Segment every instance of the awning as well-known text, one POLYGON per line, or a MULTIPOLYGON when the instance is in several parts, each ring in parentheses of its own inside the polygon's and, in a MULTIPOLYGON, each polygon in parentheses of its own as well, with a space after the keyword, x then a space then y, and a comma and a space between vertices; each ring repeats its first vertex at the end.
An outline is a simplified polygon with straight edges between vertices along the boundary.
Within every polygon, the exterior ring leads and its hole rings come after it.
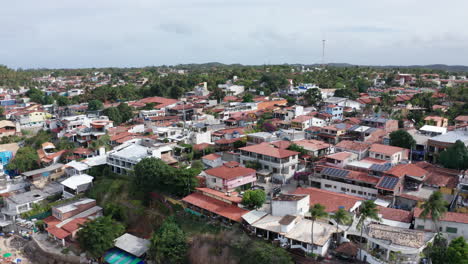
POLYGON ((13 223, 10 221, 8 221, 0 220, 0 227, 5 227, 11 224, 13 223))
POLYGON ((272 172, 272 171, 265 169, 263 169, 256 172, 258 173, 256 174, 264 176, 269 176, 272 172))

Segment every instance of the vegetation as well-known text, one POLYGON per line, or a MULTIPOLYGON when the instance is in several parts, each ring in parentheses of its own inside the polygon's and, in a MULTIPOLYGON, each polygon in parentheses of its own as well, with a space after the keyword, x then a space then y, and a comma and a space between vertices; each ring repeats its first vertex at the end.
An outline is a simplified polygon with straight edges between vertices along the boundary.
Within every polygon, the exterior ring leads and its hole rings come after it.
POLYGON ((304 94, 304 98, 308 105, 317 105, 322 100, 322 96, 320 90, 316 88, 311 88, 313 89, 308 89, 304 94))
POLYGON ((429 244, 423 252, 425 256, 429 258, 433 264, 443 264, 447 263, 460 264, 466 264, 468 257, 468 244, 463 237, 459 237, 453 240, 448 244, 446 240, 441 233, 438 233, 435 238, 433 242, 429 244))
POLYGON ((242 204, 248 208, 252 210, 254 209, 258 209, 262 207, 266 200, 266 194, 264 190, 259 189, 257 190, 248 190, 244 192, 242 199, 242 204))
POLYGON ((184 196, 190 194, 194 190, 197 185, 197 181, 196 177, 200 172, 200 170, 192 168, 188 169, 184 168, 177 169, 168 165, 159 159, 151 157, 152 158, 146 158, 139 162, 134 168, 134 183, 140 191, 146 194, 155 191, 163 192, 179 196, 184 196))
POLYGON ((94 99, 90 101, 89 100, 88 107, 88 111, 97 111, 103 109, 103 104, 100 100, 94 99))
POLYGON ((293 143, 294 144, 291 144, 288 148, 288 150, 299 152, 302 155, 307 155, 308 153, 308 151, 303 147, 293 143))
POLYGON ((77 240, 79 244, 81 249, 85 250, 91 257, 96 258, 101 258, 106 251, 114 246, 114 240, 125 232, 125 227, 108 216, 104 216, 91 221, 86 222, 78 232, 77 235, 77 240))
POLYGON ((339 229, 339 228, 338 224, 345 225, 351 224, 349 223, 352 222, 352 217, 350 213, 343 208, 340 208, 331 216, 332 220, 333 218, 337 224, 336 227, 336 232, 338 235, 339 229))
POLYGON ((416 145, 416 141, 414 139, 407 131, 403 130, 399 129, 401 130, 394 131, 390 133, 390 144, 393 146, 401 147, 402 148, 411 149, 416 145))
POLYGON ((172 218, 168 218, 162 225, 153 235, 151 239, 151 243, 149 253, 150 258, 157 263, 183 263, 185 259, 188 246, 185 234, 175 222, 172 218))
POLYGON ((37 152, 33 148, 29 147, 21 147, 17 152, 14 158, 6 167, 6 169, 15 171, 18 173, 20 173, 36 169, 40 168, 39 167, 39 158, 37 152))
POLYGON ((458 140, 454 143, 454 144, 445 150, 440 153, 439 162, 446 168, 462 170, 468 168, 468 149, 462 141, 458 140))
POLYGON ((440 191, 435 191, 437 192, 432 193, 428 200, 421 204, 420 208, 422 209, 421 216, 422 218, 426 218, 427 216, 431 216, 430 217, 434 223, 435 228, 435 232, 439 232, 438 226, 438 222, 443 216, 447 211, 447 207, 448 205, 440 191))
POLYGON ((311 243, 313 249, 314 247, 314 225, 316 220, 328 217, 328 213, 324 210, 326 209, 324 205, 318 203, 313 206, 312 206, 309 211, 311 216, 312 223, 311 228, 311 243))
POLYGON ((361 233, 360 238, 361 238, 360 245, 360 255, 362 255, 363 234, 365 221, 369 219, 371 220, 380 221, 380 219, 378 215, 378 210, 377 206, 374 201, 370 200, 366 200, 360 205, 358 213, 358 221, 357 226, 361 233))

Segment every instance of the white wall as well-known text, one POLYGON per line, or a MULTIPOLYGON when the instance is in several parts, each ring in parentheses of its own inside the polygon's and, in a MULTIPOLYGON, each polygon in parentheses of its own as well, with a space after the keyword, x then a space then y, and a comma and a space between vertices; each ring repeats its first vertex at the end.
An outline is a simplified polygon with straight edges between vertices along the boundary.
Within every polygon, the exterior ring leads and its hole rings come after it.
POLYGON ((310 200, 309 196, 305 196, 304 198, 298 201, 280 201, 272 200, 271 206, 272 208, 272 215, 275 216, 296 215, 303 215, 307 212, 308 212, 310 205, 310 200))
MULTIPOLYGON (((462 223, 439 221, 437 226, 442 228, 441 232, 443 232, 445 236, 446 237, 450 240, 454 239, 458 237, 462 236, 466 239, 468 239, 468 224, 462 223), (447 227, 457 228, 457 233, 447 233, 446 231, 447 227)), ((435 230, 435 226, 432 220, 430 219, 415 218, 415 223, 414 228, 419 230, 418 226, 424 226, 423 230, 429 230, 433 231, 435 230)))

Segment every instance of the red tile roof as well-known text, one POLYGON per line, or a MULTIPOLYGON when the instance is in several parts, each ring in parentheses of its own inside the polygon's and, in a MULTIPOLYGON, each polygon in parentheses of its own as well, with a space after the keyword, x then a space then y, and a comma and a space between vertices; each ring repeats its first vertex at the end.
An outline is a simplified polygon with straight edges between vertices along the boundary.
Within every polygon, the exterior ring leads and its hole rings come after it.
POLYGON ((88 219, 84 218, 76 218, 61 227, 64 230, 70 233, 72 233, 80 228, 79 225, 83 225, 84 223, 88 221, 88 219))
POLYGON ((48 226, 49 227, 54 226, 60 223, 61 221, 53 216, 50 216, 48 217, 43 220, 48 226))
POLYGON ((211 160, 211 161, 215 160, 219 158, 221 158, 221 156, 217 154, 213 153, 211 154, 209 154, 202 157, 202 159, 211 160))
POLYGON ((392 146, 380 144, 372 144, 370 150, 368 151, 373 152, 375 152, 387 155, 392 155, 399 152, 406 150, 403 148, 392 146))
POLYGON ((429 172, 424 181, 425 184, 430 185, 441 187, 454 188, 457 186, 459 180, 458 176, 459 172, 456 170, 441 168, 429 163, 425 162, 416 162, 415 165, 429 172))
POLYGON ((284 158, 296 155, 300 154, 299 153, 299 152, 282 149, 277 148, 268 143, 261 143, 259 144, 240 148, 240 150, 247 151, 255 153, 273 157, 280 158, 284 158))
POLYGON ((468 122, 468 115, 459 115, 461 116, 457 116, 455 119, 455 121, 464 122, 468 122))
POLYGON ((293 143, 297 144, 296 145, 304 147, 305 149, 314 151, 328 148, 332 145, 329 144, 319 140, 315 140, 311 139, 312 140, 304 140, 294 141, 293 143))
POLYGON ((238 196, 237 192, 233 192, 229 195, 223 192, 208 188, 202 188, 198 187, 200 188, 196 188, 197 191, 209 196, 216 198, 219 200, 226 201, 226 203, 229 202, 239 204, 240 202, 241 204, 242 198, 238 196))
POLYGON ((49 231, 47 232, 59 239, 63 239, 71 234, 71 233, 68 232, 60 228, 53 226, 54 227, 49 227, 45 230, 49 231))
POLYGON ((313 116, 301 115, 302 116, 297 116, 297 117, 291 120, 291 122, 295 122, 302 123, 310 120, 313 119, 313 116))
POLYGON ((308 188, 302 188, 300 187, 291 193, 294 194, 308 194, 310 197, 310 206, 313 206, 314 204, 319 203, 325 206, 327 212, 335 212, 341 207, 348 211, 358 202, 365 199, 345 194, 337 193, 330 191, 310 187, 308 188))
POLYGON ((245 214, 249 212, 249 211, 242 209, 235 205, 228 204, 214 198, 209 197, 200 193, 193 193, 181 199, 185 202, 200 208, 202 208, 213 213, 217 214, 237 222, 241 222, 241 217, 245 214))
POLYGON ((352 153, 346 152, 340 152, 332 154, 326 156, 326 158, 330 158, 331 159, 343 161, 352 156, 352 153))
MULTIPOLYGON (((439 221, 454 222, 468 224, 468 214, 464 213, 450 212, 446 212, 444 215, 439 221)), ((415 208, 414 211, 414 217, 417 218, 423 218, 421 217, 422 209, 420 208, 415 208)), ((426 219, 430 219, 430 216, 427 216, 426 219)))
POLYGON ((280 149, 286 149, 294 143, 298 143, 297 142, 293 142, 284 140, 279 141, 271 142, 271 144, 280 149))
POLYGON ((407 223, 411 223, 412 221, 413 216, 412 212, 404 210, 379 206, 377 206, 379 210, 379 214, 381 214, 382 218, 394 221, 402 222, 407 223))
POLYGON ((256 170, 239 166, 235 167, 229 167, 225 165, 223 165, 218 167, 206 170, 204 172, 209 175, 227 180, 228 180, 234 179, 240 177, 244 177, 256 174, 256 170))
POLYGON ((387 171, 385 173, 390 174, 397 177, 402 177, 406 175, 416 177, 422 178, 428 174, 429 173, 425 170, 413 164, 399 164, 387 171))

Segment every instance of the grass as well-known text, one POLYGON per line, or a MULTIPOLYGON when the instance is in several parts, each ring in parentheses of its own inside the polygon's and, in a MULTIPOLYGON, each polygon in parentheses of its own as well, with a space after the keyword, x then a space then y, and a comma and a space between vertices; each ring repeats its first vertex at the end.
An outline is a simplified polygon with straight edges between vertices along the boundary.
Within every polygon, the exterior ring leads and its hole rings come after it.
POLYGON ((211 224, 207 222, 207 218, 197 216, 186 213, 182 213, 175 216, 176 221, 181 228, 189 237, 200 234, 217 234, 226 229, 218 224, 211 224))

